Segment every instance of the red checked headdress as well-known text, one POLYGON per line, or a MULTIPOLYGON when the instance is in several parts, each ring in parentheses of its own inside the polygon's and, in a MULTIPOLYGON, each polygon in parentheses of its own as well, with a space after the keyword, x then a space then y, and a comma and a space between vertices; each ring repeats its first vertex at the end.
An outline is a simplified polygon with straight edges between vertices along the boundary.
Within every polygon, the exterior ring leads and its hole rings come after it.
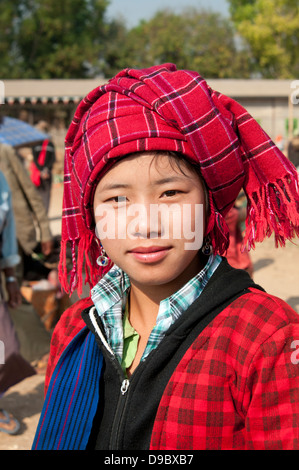
POLYGON ((172 63, 141 70, 127 69, 121 72, 106 84, 91 91, 82 101, 78 107, 66 137, 65 174, 62 222, 62 244, 60 266, 60 280, 65 291, 81 290, 83 274, 90 285, 96 284, 103 273, 95 262, 99 252, 99 245, 94 232, 93 199, 95 188, 101 175, 120 157, 140 151, 165 150, 180 152, 190 161, 199 164, 209 193, 210 213, 206 231, 210 236, 214 250, 222 255, 226 251, 229 241, 229 234, 224 217, 235 201, 241 189, 245 191, 248 202, 245 243, 249 249, 254 246, 255 241, 260 241, 274 233, 276 244, 284 245, 285 240, 299 235, 299 214, 298 176, 295 168, 243 107, 230 98, 212 90, 197 72, 177 69, 172 63), (66 266, 66 252, 67 242, 71 245, 73 267, 68 274, 66 266))

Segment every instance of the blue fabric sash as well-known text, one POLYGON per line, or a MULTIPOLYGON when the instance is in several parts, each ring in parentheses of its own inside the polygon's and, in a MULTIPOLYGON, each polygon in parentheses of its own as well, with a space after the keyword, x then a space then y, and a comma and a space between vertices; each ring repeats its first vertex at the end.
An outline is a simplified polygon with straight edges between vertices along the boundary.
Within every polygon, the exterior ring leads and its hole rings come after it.
POLYGON ((34 450, 84 450, 87 445, 98 404, 99 396, 99 385, 103 359, 102 355, 96 343, 95 336, 85 327, 74 338, 62 354, 52 375, 48 391, 45 400, 32 448, 34 450))

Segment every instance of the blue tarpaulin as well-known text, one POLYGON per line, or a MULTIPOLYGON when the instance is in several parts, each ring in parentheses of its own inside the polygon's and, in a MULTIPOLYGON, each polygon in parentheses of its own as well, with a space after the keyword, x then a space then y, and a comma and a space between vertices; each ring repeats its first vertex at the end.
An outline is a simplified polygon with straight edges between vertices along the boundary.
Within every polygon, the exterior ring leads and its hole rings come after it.
POLYGON ((41 142, 49 137, 48 135, 34 128, 34 127, 27 123, 18 119, 9 117, 4 117, 2 122, 0 125, 0 143, 7 144, 13 146, 13 147, 28 146, 38 142, 41 142))

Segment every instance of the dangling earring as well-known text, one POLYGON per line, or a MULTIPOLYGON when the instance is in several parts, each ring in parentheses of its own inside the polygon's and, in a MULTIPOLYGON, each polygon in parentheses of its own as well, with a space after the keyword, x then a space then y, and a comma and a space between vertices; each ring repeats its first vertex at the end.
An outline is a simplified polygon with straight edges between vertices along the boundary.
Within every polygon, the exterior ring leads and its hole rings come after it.
POLYGON ((213 248, 211 244, 211 241, 209 236, 207 236, 204 240, 204 242, 201 250, 204 255, 209 256, 213 253, 213 248))
POLYGON ((96 261, 98 265, 102 267, 106 267, 109 263, 109 258, 108 258, 106 253, 102 245, 100 245, 100 249, 101 251, 99 256, 96 261))

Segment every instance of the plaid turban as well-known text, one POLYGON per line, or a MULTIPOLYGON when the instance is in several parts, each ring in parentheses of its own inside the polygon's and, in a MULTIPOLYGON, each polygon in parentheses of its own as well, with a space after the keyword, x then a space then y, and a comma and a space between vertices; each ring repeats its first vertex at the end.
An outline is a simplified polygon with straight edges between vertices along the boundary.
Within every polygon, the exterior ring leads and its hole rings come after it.
POLYGON ((94 285, 105 272, 95 263, 99 252, 99 244, 94 231, 93 198, 95 189, 101 175, 110 168, 117 159, 136 152, 161 150, 181 152, 189 161, 199 164, 202 176, 208 189, 210 210, 206 231, 209 235, 215 252, 224 254, 229 244, 229 232, 224 219, 243 187, 247 198, 247 217, 244 243, 250 249, 255 243, 274 233, 276 244, 284 245, 286 240, 299 235, 299 215, 298 176, 295 168, 242 106, 230 98, 212 90, 201 76, 193 71, 179 70, 171 63, 140 70, 125 69, 104 85, 92 90, 79 104, 66 137, 65 172, 62 224, 62 241, 59 273, 62 287, 70 293, 76 288, 81 292, 83 275, 90 285, 94 285), (68 242, 72 249, 72 269, 67 273, 66 250, 68 242))

